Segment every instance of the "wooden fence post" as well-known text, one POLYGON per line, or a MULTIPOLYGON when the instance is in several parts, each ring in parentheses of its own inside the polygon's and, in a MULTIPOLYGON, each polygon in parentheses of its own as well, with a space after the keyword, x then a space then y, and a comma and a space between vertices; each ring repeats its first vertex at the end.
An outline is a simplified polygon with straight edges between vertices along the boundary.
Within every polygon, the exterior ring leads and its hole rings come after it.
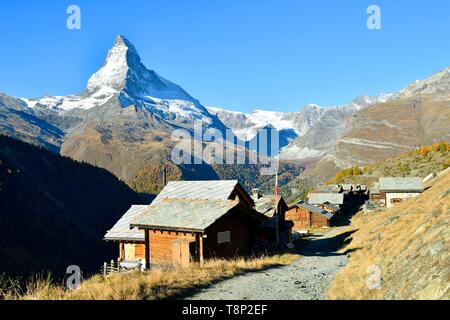
POLYGON ((103 274, 106 278, 107 274, 107 264, 108 263, 104 262, 103 269, 103 274))

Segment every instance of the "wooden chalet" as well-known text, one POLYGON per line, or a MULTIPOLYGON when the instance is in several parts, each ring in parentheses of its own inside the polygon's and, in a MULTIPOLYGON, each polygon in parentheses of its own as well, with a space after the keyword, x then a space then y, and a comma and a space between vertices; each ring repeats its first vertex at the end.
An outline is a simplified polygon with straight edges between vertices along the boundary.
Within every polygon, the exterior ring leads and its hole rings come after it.
POLYGON ((288 207, 283 197, 279 196, 277 201, 275 195, 269 196, 259 196, 254 189, 253 196, 255 204, 255 210, 266 216, 269 219, 260 226, 262 233, 259 235, 262 237, 261 241, 278 245, 282 247, 292 242, 291 241, 292 229, 294 225, 294 222, 286 219, 286 214, 288 207))
POLYGON ((147 269, 152 265, 175 265, 188 266, 193 262, 203 263, 205 259, 218 258, 232 258, 238 256, 246 256, 252 253, 253 245, 258 233, 258 226, 265 220, 264 216, 236 200, 173 199, 167 198, 147 208, 146 212, 138 217, 131 224, 131 228, 136 227, 144 231, 145 237, 145 264, 147 269))
POLYGON ((303 201, 300 202, 291 206, 290 206, 286 214, 286 217, 294 222, 294 231, 305 231, 317 228, 330 227, 335 215, 317 206, 310 205, 303 201))
POLYGON ((341 208, 337 205, 331 203, 327 201, 328 202, 326 202, 322 204, 316 205, 320 208, 326 211, 335 215, 339 214, 341 212, 341 208))
POLYGON ((144 264, 147 268, 151 265, 179 265, 186 266, 193 262, 203 263, 204 259, 215 258, 228 258, 238 256, 244 256, 250 254, 260 238, 262 227, 270 218, 254 210, 254 201, 237 181, 182 181, 178 182, 170 182, 149 206, 133 206, 116 224, 105 236, 105 240, 119 242, 120 258, 125 263, 134 262, 144 264))
POLYGON ((382 199, 382 197, 380 191, 380 186, 379 182, 375 182, 370 190, 370 193, 369 198, 371 202, 376 203, 380 203, 382 199))
POLYGON ((315 193, 341 193, 344 191, 341 185, 320 185, 315 188, 315 193))
POLYGON ((307 203, 311 205, 320 205, 326 203, 328 203, 341 207, 344 205, 344 194, 342 193, 309 193, 307 197, 307 203))

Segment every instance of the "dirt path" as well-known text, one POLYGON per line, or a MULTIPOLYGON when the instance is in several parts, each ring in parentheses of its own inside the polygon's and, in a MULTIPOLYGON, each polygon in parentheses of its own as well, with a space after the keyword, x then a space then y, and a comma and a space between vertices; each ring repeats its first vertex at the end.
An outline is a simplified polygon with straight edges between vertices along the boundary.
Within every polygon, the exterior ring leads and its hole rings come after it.
POLYGON ((233 278, 216 284, 195 294, 187 299, 194 300, 296 300, 309 300, 326 299, 329 287, 336 273, 347 264, 347 256, 334 252, 341 246, 347 235, 342 235, 342 228, 336 228, 321 236, 314 237, 308 241, 306 246, 299 253, 303 256, 291 265, 255 273, 251 273, 233 278))

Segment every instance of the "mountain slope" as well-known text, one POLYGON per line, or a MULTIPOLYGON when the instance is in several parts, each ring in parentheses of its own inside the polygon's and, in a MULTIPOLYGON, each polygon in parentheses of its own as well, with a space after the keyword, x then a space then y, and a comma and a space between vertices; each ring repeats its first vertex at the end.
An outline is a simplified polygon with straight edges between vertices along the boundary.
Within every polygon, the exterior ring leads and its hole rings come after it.
POLYGON ((417 80, 393 96, 394 99, 408 99, 414 97, 421 96, 425 98, 430 98, 437 101, 441 100, 446 101, 450 100, 450 68, 446 68, 423 80, 417 80))
POLYGON ((360 113, 348 122, 346 131, 336 144, 334 155, 341 160, 349 164, 365 165, 404 153, 418 146, 427 145, 443 141, 450 141, 450 101, 442 101, 417 99, 394 100, 368 108, 360 113))
POLYGON ((12 276, 25 276, 35 273, 50 271, 57 276, 62 276, 69 265, 79 265, 85 273, 96 271, 103 262, 116 256, 116 247, 103 241, 104 232, 113 225, 131 205, 151 201, 135 193, 107 171, 85 164, 81 164, 37 147, 0 135, 0 261, 0 274, 5 272, 12 276))
POLYGON ((377 97, 362 96, 357 98, 349 104, 342 106, 326 108, 311 104, 306 106, 299 112, 292 112, 288 113, 257 110, 251 114, 246 114, 212 107, 208 108, 211 113, 217 115, 222 122, 227 126, 232 129, 236 136, 245 141, 252 140, 257 135, 259 131, 268 127, 272 127, 278 131, 280 136, 280 147, 286 149, 281 152, 281 158, 288 160, 300 160, 320 158, 329 152, 333 147, 337 137, 344 133, 346 120, 358 112, 374 104, 387 101, 391 95, 381 95, 377 97))

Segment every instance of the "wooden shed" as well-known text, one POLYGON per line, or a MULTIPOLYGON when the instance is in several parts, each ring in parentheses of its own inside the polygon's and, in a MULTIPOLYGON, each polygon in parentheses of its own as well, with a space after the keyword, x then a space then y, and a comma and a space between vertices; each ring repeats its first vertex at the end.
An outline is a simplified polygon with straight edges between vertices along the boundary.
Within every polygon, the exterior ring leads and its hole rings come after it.
POLYGON ((292 220, 294 223, 294 231, 305 231, 310 229, 327 227, 331 226, 334 215, 316 206, 310 205, 303 201, 298 203, 290 206, 286 214, 286 218, 292 220))

